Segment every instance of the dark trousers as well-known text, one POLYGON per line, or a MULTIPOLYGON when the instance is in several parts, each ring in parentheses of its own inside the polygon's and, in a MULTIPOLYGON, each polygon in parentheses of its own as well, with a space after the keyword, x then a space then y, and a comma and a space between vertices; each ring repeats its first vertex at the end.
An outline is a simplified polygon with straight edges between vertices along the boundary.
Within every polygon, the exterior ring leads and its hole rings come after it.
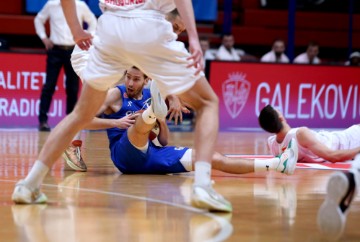
POLYGON ((46 79, 41 92, 40 102, 39 121, 40 123, 47 122, 48 118, 48 114, 57 83, 58 78, 61 68, 64 67, 66 78, 65 84, 66 88, 66 114, 69 114, 73 109, 77 101, 79 88, 79 79, 77 75, 72 68, 70 59, 71 55, 73 49, 69 48, 65 49, 58 46, 54 46, 52 50, 48 50, 47 56, 46 75, 46 79))

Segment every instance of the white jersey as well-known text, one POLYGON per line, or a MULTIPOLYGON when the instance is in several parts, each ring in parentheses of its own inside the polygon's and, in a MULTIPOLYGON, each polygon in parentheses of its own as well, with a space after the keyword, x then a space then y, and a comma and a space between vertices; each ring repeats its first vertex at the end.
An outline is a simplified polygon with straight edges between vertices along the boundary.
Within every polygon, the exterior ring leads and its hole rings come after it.
POLYGON ((101 9, 104 10, 118 10, 122 11, 139 10, 154 10, 160 12, 164 14, 168 13, 173 10, 176 6, 173 0, 99 0, 100 4, 99 4, 101 9))
MULTIPOLYGON (((317 132, 310 130, 313 134, 315 139, 324 145, 333 150, 338 150, 351 149, 360 146, 360 125, 354 125, 349 128, 345 130, 339 131, 321 131, 317 132)), ((278 143, 276 140, 276 135, 270 136, 268 139, 268 146, 270 150, 271 154, 275 156, 283 152, 286 148, 290 140, 293 138, 297 141, 296 134, 299 128, 292 128, 287 134, 282 142, 278 143)), ((324 160, 312 152, 308 149, 302 146, 298 142, 298 146, 299 150, 298 159, 299 162, 323 162, 324 160)))

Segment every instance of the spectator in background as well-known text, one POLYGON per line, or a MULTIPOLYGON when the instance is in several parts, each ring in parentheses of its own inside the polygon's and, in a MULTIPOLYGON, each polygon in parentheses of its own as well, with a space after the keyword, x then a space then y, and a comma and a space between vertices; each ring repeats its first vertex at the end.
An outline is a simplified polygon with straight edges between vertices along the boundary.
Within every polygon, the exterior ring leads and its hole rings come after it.
POLYGON ((235 49, 234 46, 235 42, 234 37, 232 34, 227 34, 222 37, 222 45, 221 45, 216 53, 216 57, 214 57, 218 60, 229 61, 240 61, 242 55, 245 55, 245 52, 243 50, 235 49))
POLYGON ((354 52, 349 56, 349 60, 345 63, 345 65, 352 66, 360 66, 360 52, 354 52))
MULTIPOLYGON (((61 68, 64 67, 66 78, 66 93, 67 97, 66 102, 66 114, 69 114, 73 109, 77 101, 79 88, 79 80, 71 65, 70 58, 75 44, 73 37, 65 19, 61 5, 60 0, 54 0, 52 1, 48 1, 35 17, 34 21, 36 33, 42 41, 47 51, 46 80, 41 92, 39 116, 39 131, 50 131, 50 127, 48 124, 48 114, 61 68), (50 25, 50 37, 47 36, 45 24, 49 20, 50 25)), ((96 24, 96 17, 84 2, 80 1, 76 1, 77 12, 79 20, 88 24, 88 32, 95 32, 96 24)))
POLYGON ((289 59, 288 58, 285 54, 285 43, 283 40, 279 39, 278 39, 276 40, 275 40, 272 46, 272 50, 261 57, 261 62, 265 62, 284 63, 289 63, 289 59))
POLYGON ((314 42, 310 42, 308 45, 306 52, 299 55, 294 59, 294 63, 299 64, 320 64, 321 60, 317 57, 319 53, 319 46, 318 44, 314 42))
POLYGON ((200 44, 204 57, 205 62, 207 60, 214 60, 215 58, 214 52, 212 52, 210 48, 210 44, 209 39, 205 38, 200 38, 200 44))

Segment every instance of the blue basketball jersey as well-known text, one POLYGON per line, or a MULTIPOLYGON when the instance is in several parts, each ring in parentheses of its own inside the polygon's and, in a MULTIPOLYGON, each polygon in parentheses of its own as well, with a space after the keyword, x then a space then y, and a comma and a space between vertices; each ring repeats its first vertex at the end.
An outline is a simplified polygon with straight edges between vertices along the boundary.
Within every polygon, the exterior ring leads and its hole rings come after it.
MULTIPOLYGON (((160 174, 169 173, 186 172, 186 170, 181 163, 180 160, 188 149, 187 147, 173 147, 175 146, 158 147, 151 142, 149 142, 148 152, 144 153, 132 145, 128 138, 127 131, 126 129, 112 128, 107 130, 107 132, 110 144, 111 158, 115 166, 122 172, 128 174, 137 174, 141 173, 150 174, 160 174)), ((125 85, 116 86, 121 93, 123 103, 121 109, 116 113, 109 115, 105 115, 105 118, 112 119, 118 119, 137 112, 137 111, 145 109, 150 105, 151 99, 150 89, 143 89, 143 96, 141 100, 137 100, 127 97, 125 85)))
MULTIPOLYGON (((117 87, 121 94, 122 98, 122 105, 121 109, 117 112, 109 115, 104 115, 104 118, 111 119, 119 119, 124 117, 135 113, 140 110, 144 110, 149 106, 151 101, 151 97, 150 90, 145 88, 144 87, 142 95, 143 93, 142 99, 138 100, 131 98, 127 97, 126 89, 125 85, 119 85, 117 87)), ((120 139, 120 138, 125 131, 127 129, 112 128, 111 129, 107 129, 107 133, 110 143, 110 148, 113 144, 113 143, 120 139)))

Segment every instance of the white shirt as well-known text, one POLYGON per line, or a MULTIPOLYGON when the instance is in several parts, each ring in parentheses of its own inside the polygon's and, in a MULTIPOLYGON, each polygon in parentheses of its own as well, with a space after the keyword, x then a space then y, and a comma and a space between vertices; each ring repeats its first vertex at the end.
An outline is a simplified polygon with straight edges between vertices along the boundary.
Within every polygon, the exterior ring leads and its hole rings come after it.
POLYGON ((216 49, 215 51, 211 49, 209 49, 205 51, 204 56, 204 60, 213 60, 215 59, 216 49))
POLYGON ((283 53, 282 53, 280 57, 280 61, 278 62, 276 60, 276 56, 274 51, 272 50, 261 57, 261 62, 270 62, 277 63, 275 62, 279 63, 289 63, 289 60, 287 56, 283 53))
POLYGON ((99 0, 100 4, 100 8, 104 11, 108 10, 106 9, 113 10, 127 11, 132 10, 154 10, 158 12, 160 12, 164 14, 171 12, 172 10, 176 8, 176 6, 174 0, 139 0, 135 1, 125 0, 99 0))
MULTIPOLYGON (((50 24, 50 40, 56 45, 63 45, 70 46, 75 45, 69 26, 67 24, 61 5, 60 0, 49 0, 40 11, 36 16, 34 20, 35 28, 37 35, 42 39, 47 38, 45 26, 46 21, 49 20, 50 24)), ((95 31, 97 20, 95 16, 84 2, 80 1, 76 1, 77 12, 78 18, 80 23, 86 22, 88 25, 88 31, 93 34, 95 31)))
MULTIPOLYGON (((314 139, 327 147, 332 150, 338 150, 351 149, 360 146, 360 125, 354 125, 344 130, 334 131, 330 131, 322 130, 318 131, 310 130, 314 139)), ((276 140, 276 135, 270 136, 268 139, 268 146, 270 150, 271 154, 275 156, 281 154, 286 148, 291 139, 293 138, 297 141, 296 133, 300 128, 292 128, 286 135, 283 141, 279 144, 276 140)), ((323 162, 325 159, 321 158, 308 149, 302 146, 298 143, 298 162, 323 162)))
MULTIPOLYGON (((303 53, 299 55, 294 59, 294 63, 301 64, 310 64, 310 61, 306 52, 304 53, 303 53)), ((317 57, 315 57, 312 64, 320 64, 320 59, 317 57)))
POLYGON ((216 58, 220 60, 229 61, 240 61, 241 59, 239 55, 238 51, 233 48, 232 48, 230 53, 223 45, 221 45, 218 50, 216 54, 216 58))

